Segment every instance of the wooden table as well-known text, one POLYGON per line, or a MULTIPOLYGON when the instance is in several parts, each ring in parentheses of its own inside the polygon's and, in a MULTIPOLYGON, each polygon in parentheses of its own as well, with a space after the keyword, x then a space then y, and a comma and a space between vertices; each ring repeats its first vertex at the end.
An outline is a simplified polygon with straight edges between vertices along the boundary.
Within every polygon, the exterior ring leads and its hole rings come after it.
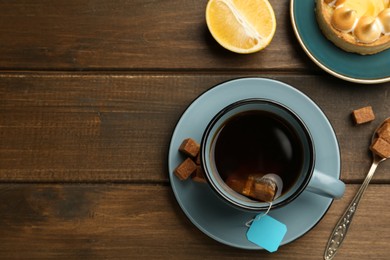
MULTIPOLYGON (((237 259, 321 259, 331 231, 368 171, 371 159, 368 147, 371 133, 379 122, 390 115, 390 83, 375 85, 361 85, 340 80, 322 71, 309 59, 300 46, 292 30, 288 0, 271 0, 278 22, 276 34, 270 46, 255 55, 240 55, 229 52, 220 47, 210 35, 205 24, 204 12, 207 1, 187 0, 154 1, 150 0, 72 0, 66 1, 0 0, 0 259, 45 258, 68 259, 237 259), (347 183, 346 194, 342 199, 334 202, 326 215, 310 232, 272 254, 262 251, 247 251, 226 246, 206 236, 190 222, 177 204, 169 182, 167 164, 168 143, 176 123, 185 109, 197 96, 222 81, 247 76, 265 77, 282 81, 293 86, 311 97, 323 110, 333 125, 340 144, 342 164, 342 180, 347 183), (372 105, 377 117, 373 123, 355 127, 351 119, 351 110, 367 105, 372 105)), ((386 162, 379 167, 366 193, 342 248, 335 259, 390 259, 390 163, 386 162)))

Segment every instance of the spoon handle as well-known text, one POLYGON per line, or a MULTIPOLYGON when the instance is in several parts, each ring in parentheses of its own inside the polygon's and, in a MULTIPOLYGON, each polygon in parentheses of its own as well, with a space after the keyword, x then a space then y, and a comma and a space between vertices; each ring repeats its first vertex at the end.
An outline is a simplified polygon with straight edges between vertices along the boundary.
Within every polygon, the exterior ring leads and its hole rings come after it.
POLYGON ((345 211, 339 220, 331 234, 326 247, 324 255, 324 260, 330 260, 334 257, 341 245, 346 235, 360 201, 360 200, 369 184, 380 161, 374 158, 373 162, 367 175, 363 183, 345 211))

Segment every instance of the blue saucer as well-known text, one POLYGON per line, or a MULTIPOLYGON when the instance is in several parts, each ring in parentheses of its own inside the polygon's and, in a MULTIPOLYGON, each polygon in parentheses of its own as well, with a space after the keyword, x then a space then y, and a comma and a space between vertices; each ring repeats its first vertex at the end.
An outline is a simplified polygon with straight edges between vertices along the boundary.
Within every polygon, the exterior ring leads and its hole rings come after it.
POLYGON ((309 57, 322 69, 335 76, 348 81, 367 84, 380 83, 390 81, 390 49, 374 55, 361 55, 347 52, 342 50, 336 46, 323 35, 316 20, 315 13, 315 0, 291 0, 290 10, 292 25, 299 42, 309 57))
MULTIPOLYGON (((179 120, 173 133, 169 149, 168 159, 169 177, 174 194, 181 208, 194 225, 210 237, 229 246, 246 249, 263 249, 246 239, 247 228, 244 223, 253 218, 255 214, 238 210, 229 206, 220 199, 216 195, 207 184, 197 183, 190 180, 180 181, 173 173, 174 169, 179 165, 184 158, 178 151, 178 147, 185 138, 191 137, 200 143, 203 132, 207 125, 214 115, 229 104, 242 99, 255 98, 265 98, 282 103, 294 110, 305 122, 313 137, 317 155, 315 169, 339 179, 340 173, 340 156, 338 143, 334 132, 329 122, 324 114, 314 102, 301 92, 290 86, 281 82, 269 79, 259 78, 243 78, 222 83, 204 93, 192 102, 179 120)), ((286 206, 270 211, 269 215, 286 224, 288 230, 282 242, 283 245, 301 237, 318 223, 331 205, 332 199, 327 198, 305 191, 296 199, 286 206)))

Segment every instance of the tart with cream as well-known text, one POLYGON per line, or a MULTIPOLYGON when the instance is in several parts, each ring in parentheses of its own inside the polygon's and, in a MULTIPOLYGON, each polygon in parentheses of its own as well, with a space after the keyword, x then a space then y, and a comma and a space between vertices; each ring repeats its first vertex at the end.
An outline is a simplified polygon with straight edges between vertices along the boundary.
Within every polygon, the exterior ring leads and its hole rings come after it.
POLYGON ((337 46, 346 51, 357 53, 364 55, 377 53, 390 48, 390 0, 316 0, 316 14, 318 23, 325 36, 337 46))

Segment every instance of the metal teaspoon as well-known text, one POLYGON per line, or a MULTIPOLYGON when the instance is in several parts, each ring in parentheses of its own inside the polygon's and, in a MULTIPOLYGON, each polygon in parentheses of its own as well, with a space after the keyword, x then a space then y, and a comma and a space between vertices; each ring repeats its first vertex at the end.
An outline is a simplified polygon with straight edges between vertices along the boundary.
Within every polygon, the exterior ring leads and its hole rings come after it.
MULTIPOLYGON (((355 213, 361 199, 364 193, 367 188, 370 181, 371 180, 378 165, 390 157, 382 157, 372 151, 373 157, 372 164, 366 177, 363 183, 354 197, 339 220, 331 234, 326 247, 324 255, 324 260, 330 260, 334 258, 340 247, 346 235, 355 213)), ((390 122, 390 118, 386 118, 375 131, 372 137, 371 143, 377 136, 379 128, 385 124, 386 122, 390 122)))

